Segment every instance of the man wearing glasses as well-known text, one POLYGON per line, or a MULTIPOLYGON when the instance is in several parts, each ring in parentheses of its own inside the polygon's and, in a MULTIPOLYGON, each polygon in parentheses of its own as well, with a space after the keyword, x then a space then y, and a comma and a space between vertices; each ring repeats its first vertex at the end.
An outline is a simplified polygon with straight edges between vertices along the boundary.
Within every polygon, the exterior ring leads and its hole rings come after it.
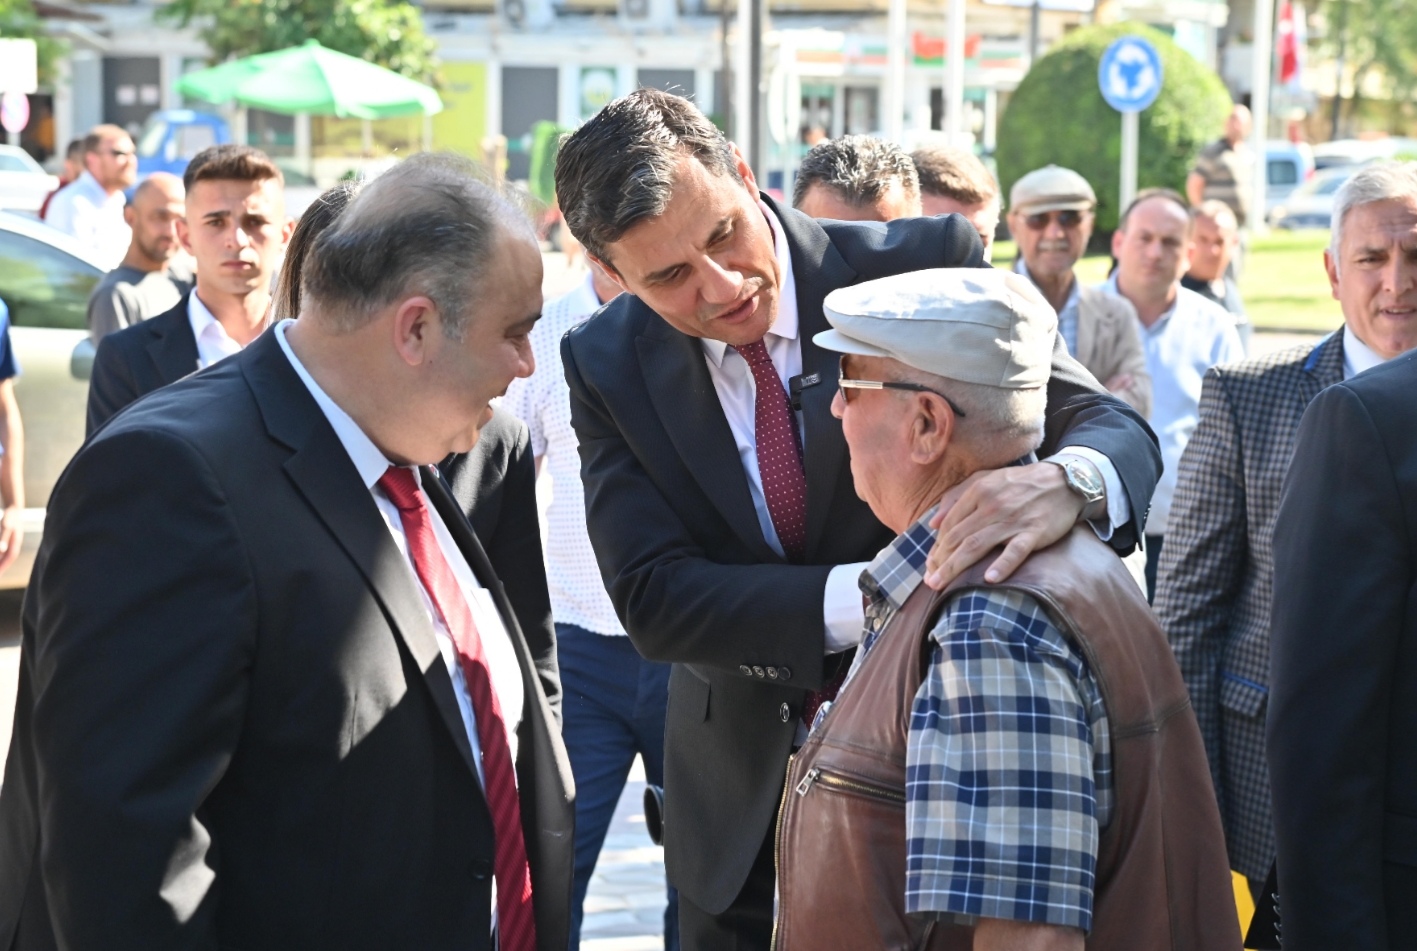
POLYGON ((84 138, 83 153, 84 170, 77 179, 55 194, 48 210, 46 223, 70 235, 100 258, 108 269, 116 268, 126 255, 131 239, 131 230, 124 217, 125 190, 136 182, 137 160, 133 141, 127 132, 117 125, 98 125, 84 138))
POLYGON ((1109 390, 1145 416, 1151 409, 1151 381, 1137 328, 1135 310, 1127 300, 1097 288, 1083 287, 1073 271, 1092 235, 1096 197, 1089 183, 1077 172, 1053 164, 1026 174, 1012 186, 1007 224, 1020 252, 1014 270, 1032 280, 1058 314, 1058 329, 1070 353, 1109 390))

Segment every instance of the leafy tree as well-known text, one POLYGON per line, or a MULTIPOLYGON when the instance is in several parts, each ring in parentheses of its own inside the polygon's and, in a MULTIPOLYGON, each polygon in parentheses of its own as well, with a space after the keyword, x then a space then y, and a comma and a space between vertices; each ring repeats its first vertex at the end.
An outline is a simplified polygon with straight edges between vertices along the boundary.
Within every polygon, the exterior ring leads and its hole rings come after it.
POLYGON ((312 38, 329 48, 366 59, 424 83, 438 81, 434 42, 424 34, 419 8, 403 0, 174 0, 156 11, 155 18, 185 26, 195 21, 202 24, 198 35, 211 47, 214 61, 289 48, 312 38))
MULTIPOLYGON (((1370 74, 1378 74, 1394 106, 1410 102, 1417 91, 1417 0, 1325 0, 1321 8, 1327 28, 1319 48, 1331 56, 1340 74, 1352 69, 1354 92, 1348 108, 1350 125, 1359 112, 1365 81, 1370 74)), ((1337 139, 1344 131, 1341 120, 1342 97, 1335 94, 1331 117, 1331 136, 1337 139)))
POLYGON ((1158 50, 1164 71, 1163 87, 1155 103, 1139 114, 1138 189, 1159 186, 1181 189, 1197 151, 1220 134, 1232 102, 1220 78, 1160 32, 1135 22, 1081 27, 1070 34, 1035 63, 1012 96, 1001 119, 996 154, 1000 183, 1006 194, 1025 173, 1051 163, 1074 169, 1091 183, 1098 197, 1097 231, 1115 230, 1119 215, 1121 117, 1102 97, 1098 84, 1099 62, 1107 47, 1120 36, 1134 34, 1148 39, 1158 50))
POLYGON ((39 82, 44 85, 52 84, 55 78, 55 63, 65 50, 65 44, 45 34, 43 25, 30 0, 0 0, 0 38, 36 39, 39 77, 39 82))

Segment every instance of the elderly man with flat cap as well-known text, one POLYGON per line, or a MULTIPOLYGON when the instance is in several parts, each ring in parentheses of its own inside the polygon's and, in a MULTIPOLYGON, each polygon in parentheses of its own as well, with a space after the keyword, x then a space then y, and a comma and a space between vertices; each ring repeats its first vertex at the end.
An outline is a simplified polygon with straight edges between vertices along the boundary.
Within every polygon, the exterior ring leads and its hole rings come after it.
POLYGON ((972 473, 1029 457, 1041 442, 1056 314, 1024 277, 1001 271, 933 269, 867 282, 828 294, 823 310, 833 329, 815 335, 817 345, 843 353, 833 413, 842 420, 857 493, 897 536, 859 576, 868 616, 862 645, 839 697, 820 711, 789 772, 780 829, 777 947, 784 949, 903 947, 937 949, 1240 948, 1221 825, 1196 721, 1168 645, 1137 586, 1113 552, 1085 528, 1032 555, 1003 583, 985 584, 986 557, 938 593, 922 583, 936 500, 972 473))
POLYGON ((1096 196, 1089 182, 1073 170, 1050 164, 1022 176, 1011 189, 1007 224, 1020 252, 1014 270, 1031 280, 1058 314, 1058 331, 1070 354, 1110 390, 1145 416, 1151 409, 1151 380, 1138 330, 1135 310, 1128 300, 1095 287, 1083 287, 1074 270, 1085 250, 1093 231, 1096 196))

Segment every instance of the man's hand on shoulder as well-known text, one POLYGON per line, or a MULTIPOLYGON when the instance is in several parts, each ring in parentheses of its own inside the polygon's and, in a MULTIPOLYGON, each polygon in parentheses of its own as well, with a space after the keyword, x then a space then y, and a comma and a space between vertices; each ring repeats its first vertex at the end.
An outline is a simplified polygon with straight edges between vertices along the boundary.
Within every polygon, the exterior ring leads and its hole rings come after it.
POLYGON ((997 583, 1006 579, 1033 552, 1049 546, 1067 534, 1077 522, 1083 510, 1083 499, 1067 485, 1061 466, 1045 462, 977 472, 947 492, 931 525, 938 530, 936 543, 928 557, 925 583, 938 591, 996 547, 1003 545, 1005 549, 986 570, 986 581, 997 583))

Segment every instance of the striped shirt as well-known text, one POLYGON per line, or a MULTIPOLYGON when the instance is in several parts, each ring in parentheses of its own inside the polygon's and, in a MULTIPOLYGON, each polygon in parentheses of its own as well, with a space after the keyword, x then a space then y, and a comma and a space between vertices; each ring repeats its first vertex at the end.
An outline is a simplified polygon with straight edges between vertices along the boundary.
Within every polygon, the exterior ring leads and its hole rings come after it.
POLYGON ((1233 147, 1228 140, 1222 138, 1203 148, 1197 157, 1193 171, 1205 180, 1203 199, 1223 201, 1234 212, 1241 227, 1246 225, 1251 197, 1251 185, 1253 178, 1253 155, 1244 141, 1233 147))

